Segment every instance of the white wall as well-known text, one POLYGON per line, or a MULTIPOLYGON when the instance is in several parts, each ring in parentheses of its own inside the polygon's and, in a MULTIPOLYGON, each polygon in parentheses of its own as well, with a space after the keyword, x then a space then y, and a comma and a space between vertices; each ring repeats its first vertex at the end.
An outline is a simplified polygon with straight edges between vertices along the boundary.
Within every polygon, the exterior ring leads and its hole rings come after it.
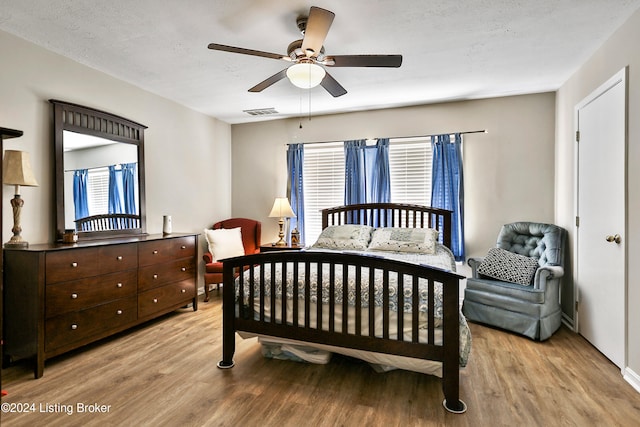
POLYGON ((554 115, 555 93, 531 95, 459 102, 315 117, 308 121, 295 119, 232 125, 233 186, 232 209, 234 216, 246 216, 263 221, 263 242, 275 241, 278 231, 276 219, 267 217, 276 196, 285 195, 287 174, 285 153, 287 143, 381 137, 396 137, 488 129, 487 134, 469 134, 464 137, 465 225, 467 255, 484 255, 495 243, 501 224, 522 220, 554 222, 554 143, 555 121, 554 115))
MULTIPOLYGON (((640 170, 637 166, 640 161, 640 74, 640 53, 635 42, 640 40, 640 9, 620 28, 611 37, 558 91, 557 99, 556 189, 556 216, 558 223, 569 229, 573 238, 573 226, 575 213, 574 198, 575 173, 574 166, 574 116, 575 106, 583 99, 622 68, 628 65, 628 137, 627 214, 628 222, 626 236, 628 254, 627 323, 628 351, 628 367, 640 376, 640 312, 637 308, 640 304, 640 265, 637 261, 640 256, 640 170)), ((636 384, 640 385, 640 377, 636 377, 636 384)))
MULTIPOLYGON (((31 243, 53 242, 55 229, 53 151, 51 107, 48 100, 57 99, 84 105, 120 115, 148 126, 145 137, 147 230, 150 234, 162 232, 162 215, 172 214, 174 232, 200 232, 215 221, 231 215, 231 128, 228 124, 187 108, 50 52, 6 33, 0 31, 0 126, 24 131, 22 138, 5 140, 4 148, 29 151, 39 188, 22 188, 22 196, 25 201, 22 216, 23 237, 31 243)), ((13 221, 9 202, 13 195, 13 187, 6 186, 2 189, 3 203, 3 242, 9 240, 13 221)))

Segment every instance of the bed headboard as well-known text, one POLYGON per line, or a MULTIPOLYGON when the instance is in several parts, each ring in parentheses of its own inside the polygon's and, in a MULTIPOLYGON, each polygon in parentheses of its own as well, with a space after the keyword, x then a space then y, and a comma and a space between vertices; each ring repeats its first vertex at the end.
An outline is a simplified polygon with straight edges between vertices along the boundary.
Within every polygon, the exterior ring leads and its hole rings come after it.
POLYGON ((322 229, 331 225, 358 224, 380 227, 425 228, 433 228, 439 231, 441 244, 451 248, 451 240, 452 212, 448 210, 417 205, 390 203, 371 203, 367 204, 356 204, 322 209, 322 229))

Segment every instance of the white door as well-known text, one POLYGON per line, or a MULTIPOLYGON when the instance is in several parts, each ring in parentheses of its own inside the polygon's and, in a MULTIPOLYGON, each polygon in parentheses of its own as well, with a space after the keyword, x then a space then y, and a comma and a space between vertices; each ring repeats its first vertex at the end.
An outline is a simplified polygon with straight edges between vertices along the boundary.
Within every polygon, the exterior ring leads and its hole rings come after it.
POLYGON ((577 152, 577 210, 578 221, 577 232, 577 271, 576 284, 578 292, 578 331, 611 361, 623 370, 625 366, 626 310, 625 238, 626 150, 626 70, 622 70, 577 106, 578 147, 577 152))

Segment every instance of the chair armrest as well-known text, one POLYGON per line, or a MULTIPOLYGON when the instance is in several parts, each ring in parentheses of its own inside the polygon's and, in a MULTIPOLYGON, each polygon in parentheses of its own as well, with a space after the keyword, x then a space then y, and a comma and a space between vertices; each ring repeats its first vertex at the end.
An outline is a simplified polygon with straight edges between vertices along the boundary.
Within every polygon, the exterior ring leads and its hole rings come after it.
POLYGON ((471 267, 472 271, 472 277, 474 278, 478 278, 478 275, 477 270, 479 266, 482 262, 484 258, 480 257, 472 257, 467 260, 467 264, 471 267))
POLYGON ((205 263, 205 264, 209 264, 213 262, 213 257, 211 253, 207 252, 205 252, 204 254, 203 252, 203 257, 202 257, 205 263))
POLYGON ((552 280, 561 278, 564 274, 564 269, 560 266, 545 266, 537 268, 534 278, 534 289, 546 290, 547 282, 552 280))

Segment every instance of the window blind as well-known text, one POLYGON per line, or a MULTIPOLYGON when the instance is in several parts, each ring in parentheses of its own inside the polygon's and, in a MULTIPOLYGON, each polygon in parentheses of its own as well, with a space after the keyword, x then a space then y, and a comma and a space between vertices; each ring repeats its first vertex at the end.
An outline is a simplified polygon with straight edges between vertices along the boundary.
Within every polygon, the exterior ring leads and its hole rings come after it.
POLYGON ((391 202, 396 203, 406 203, 430 206, 431 190, 432 152, 430 139, 417 139, 408 141, 391 141, 389 148, 390 178, 391 188, 391 202))
POLYGON ((99 168, 101 169, 89 170, 87 177, 87 181, 88 205, 89 215, 96 215, 108 213, 109 176, 108 170, 105 168, 99 168))
POLYGON ((304 164, 303 169, 304 185, 305 233, 306 244, 311 244, 316 241, 322 229, 321 218, 321 209, 344 204, 344 149, 343 142, 335 143, 309 144, 304 147, 304 164))

